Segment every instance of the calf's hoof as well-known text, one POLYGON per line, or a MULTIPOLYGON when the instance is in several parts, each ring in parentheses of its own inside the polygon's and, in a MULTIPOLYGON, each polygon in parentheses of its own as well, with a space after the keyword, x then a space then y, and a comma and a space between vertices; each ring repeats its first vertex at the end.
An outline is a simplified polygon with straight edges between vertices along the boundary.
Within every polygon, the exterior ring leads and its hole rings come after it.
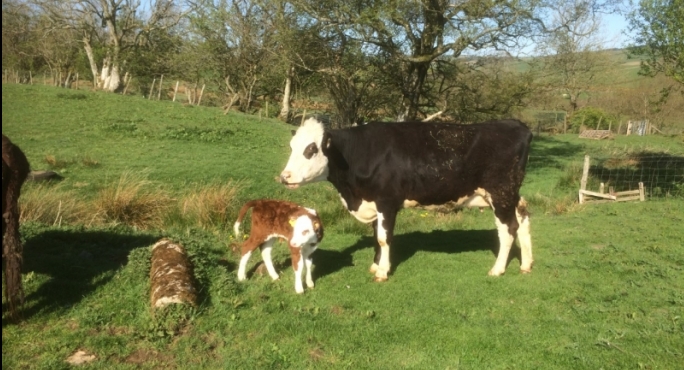
POLYGON ((520 271, 521 274, 529 274, 533 271, 532 270, 531 268, 524 269, 526 268, 521 268, 520 271))
POLYGON ((386 282, 388 279, 388 277, 382 277, 374 276, 373 281, 376 282, 386 282))

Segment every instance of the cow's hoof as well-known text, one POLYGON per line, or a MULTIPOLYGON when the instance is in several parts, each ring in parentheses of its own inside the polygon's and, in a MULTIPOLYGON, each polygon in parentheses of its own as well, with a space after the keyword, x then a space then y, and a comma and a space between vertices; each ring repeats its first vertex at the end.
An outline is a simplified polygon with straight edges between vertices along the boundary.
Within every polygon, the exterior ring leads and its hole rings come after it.
POLYGON ((492 269, 488 272, 488 276, 499 276, 503 275, 505 271, 498 271, 494 269, 492 269))
POLYGON ((386 277, 379 277, 375 276, 373 279, 374 282, 385 282, 389 279, 386 277))
POLYGON ((375 274, 376 273, 378 269, 378 265, 375 263, 373 263, 369 269, 369 272, 373 274, 375 274))
POLYGON ((525 269, 521 268, 520 270, 521 274, 530 274, 532 272, 531 268, 527 269, 525 269))

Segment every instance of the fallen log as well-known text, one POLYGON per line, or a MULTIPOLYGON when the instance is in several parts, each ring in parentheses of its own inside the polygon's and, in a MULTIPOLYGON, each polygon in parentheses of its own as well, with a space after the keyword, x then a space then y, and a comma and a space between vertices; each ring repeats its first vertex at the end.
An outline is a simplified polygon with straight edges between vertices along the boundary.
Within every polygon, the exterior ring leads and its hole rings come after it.
POLYGON ((175 243, 165 237, 152 246, 150 278, 150 285, 151 305, 153 309, 161 308, 171 304, 187 304, 195 307, 197 301, 197 290, 194 285, 195 280, 193 274, 191 263, 183 247, 179 244, 175 243))

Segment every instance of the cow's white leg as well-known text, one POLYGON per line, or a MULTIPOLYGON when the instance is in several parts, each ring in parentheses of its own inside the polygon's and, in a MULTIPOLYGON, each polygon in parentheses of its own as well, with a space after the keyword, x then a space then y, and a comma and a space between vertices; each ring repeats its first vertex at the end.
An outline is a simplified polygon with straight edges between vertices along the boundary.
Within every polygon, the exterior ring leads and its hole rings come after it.
POLYGON ((279 276, 274 267, 272 261, 271 254, 273 243, 275 242, 275 238, 267 241, 262 245, 261 249, 261 253, 263 261, 266 267, 269 274, 273 280, 278 280, 279 276))
POLYGON ((241 258, 238 270, 238 280, 243 282, 246 278, 246 266, 250 257, 252 252, 250 251, 246 253, 241 257, 241 258))
POLYGON ((516 208, 516 217, 520 226, 517 231, 517 235, 521 250, 521 262, 520 271, 523 273, 530 273, 534 262, 532 252, 532 247, 530 231, 530 220, 528 214, 521 215, 516 208))
POLYGON ((507 263, 510 250, 514 241, 513 236, 509 232, 509 228, 506 224, 501 222, 498 217, 495 216, 495 221, 497 228, 499 240, 499 250, 497 258, 495 263, 491 270, 489 271, 488 275, 493 276, 499 276, 505 273, 507 263))
POLYGON ((304 262, 302 257, 300 253, 300 257, 298 261, 294 272, 295 276, 295 289, 296 293, 300 294, 304 292, 304 290, 302 282, 302 273, 304 262))
POLYGON ((390 246, 388 242, 388 234, 387 230, 383 226, 383 221, 385 218, 382 213, 378 212, 377 215, 377 241, 379 245, 380 249, 380 257, 375 275, 375 281, 385 281, 388 279, 388 275, 390 268, 390 246))

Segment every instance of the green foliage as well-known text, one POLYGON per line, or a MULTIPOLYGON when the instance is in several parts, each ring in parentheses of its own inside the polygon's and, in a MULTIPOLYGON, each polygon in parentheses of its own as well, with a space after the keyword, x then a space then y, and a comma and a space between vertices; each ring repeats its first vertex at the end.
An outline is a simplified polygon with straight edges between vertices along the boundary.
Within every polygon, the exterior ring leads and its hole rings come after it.
POLYGON ((684 85, 684 0, 641 0, 638 7, 628 17, 631 30, 636 35, 633 46, 629 50, 634 54, 644 57, 641 64, 640 73, 647 76, 653 76, 658 73, 662 73, 679 83, 684 85))
POLYGON ((587 107, 577 111, 570 119, 570 129, 574 132, 579 132, 583 125, 587 129, 607 130, 616 120, 613 116, 603 111, 602 109, 594 107, 587 107))

